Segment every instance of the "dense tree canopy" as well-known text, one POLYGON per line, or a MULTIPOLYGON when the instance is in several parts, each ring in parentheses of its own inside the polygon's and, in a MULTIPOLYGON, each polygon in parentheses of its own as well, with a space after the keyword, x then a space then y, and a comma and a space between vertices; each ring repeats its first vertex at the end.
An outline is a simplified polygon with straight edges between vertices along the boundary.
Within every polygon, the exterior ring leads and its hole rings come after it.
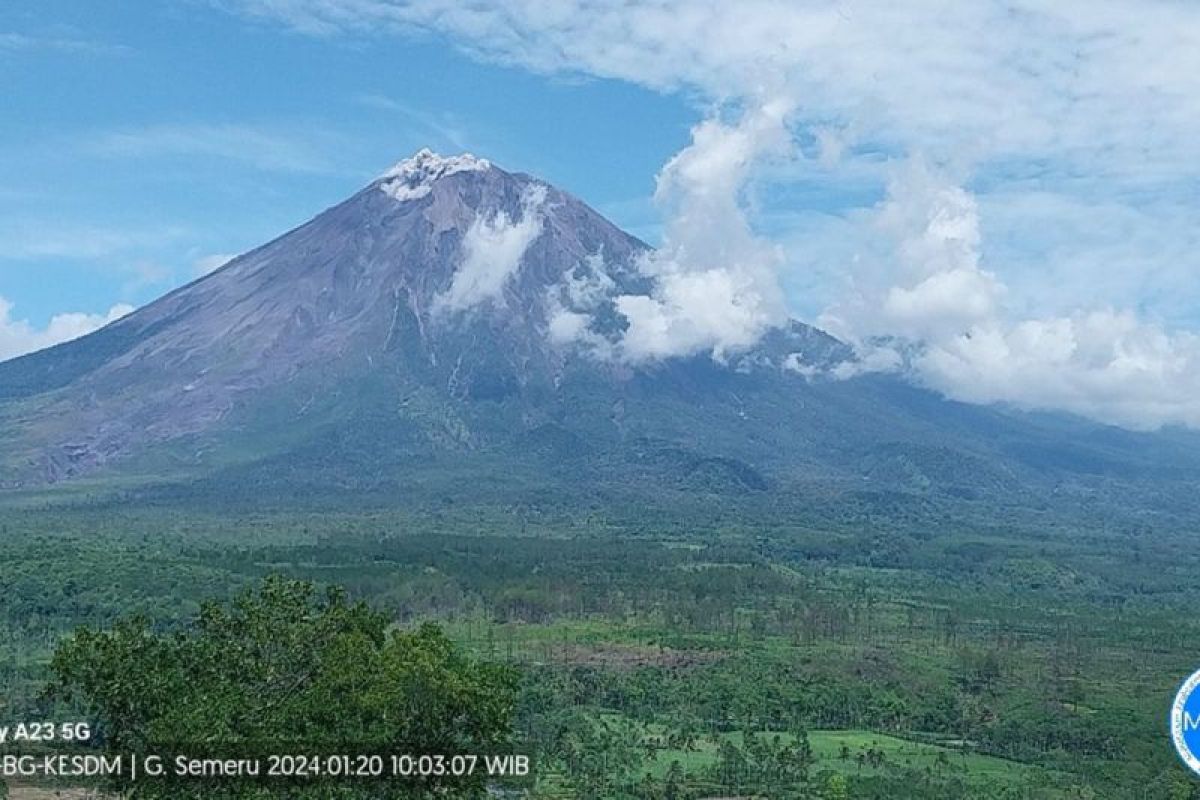
MULTIPOLYGON (((53 658, 51 695, 82 707, 97 721, 98 740, 109 752, 139 753, 192 751, 229 757, 239 753, 333 753, 486 754, 507 748, 515 693, 513 677, 506 669, 465 659, 435 625, 425 625, 413 631, 391 630, 384 616, 332 589, 321 596, 310 583, 272 577, 227 605, 206 602, 193 624, 177 631, 158 632, 143 618, 126 619, 108 630, 81 629, 59 646, 53 658)), ((184 785, 137 783, 134 794, 145 797, 421 797, 438 787, 433 781, 348 781, 342 787, 326 783, 299 786, 209 781, 184 785)), ((459 781, 438 796, 478 796, 484 785, 481 768, 472 779, 459 781)))

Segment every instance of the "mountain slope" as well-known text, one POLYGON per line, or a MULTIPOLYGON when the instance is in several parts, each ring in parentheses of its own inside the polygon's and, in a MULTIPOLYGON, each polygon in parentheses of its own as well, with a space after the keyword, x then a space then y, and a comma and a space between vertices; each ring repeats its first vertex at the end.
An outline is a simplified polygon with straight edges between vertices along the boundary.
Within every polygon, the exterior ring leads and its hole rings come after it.
POLYGON ((697 493, 822 493, 935 498, 960 505, 985 500, 1028 508, 1093 496, 1135 498, 1184 515, 1193 511, 1187 487, 1200 473, 1194 436, 1129 434, 1075 419, 958 405, 883 375, 843 380, 807 377, 794 368, 799 360, 813 373, 853 356, 843 344, 799 322, 772 332, 754 349, 720 364, 705 355, 633 368, 603 354, 623 328, 612 298, 649 290, 638 260, 648 249, 566 192, 469 156, 445 158, 423 151, 311 221, 92 335, 0 365, 0 481, 10 489, 117 472, 161 482, 194 482, 264 491, 377 490, 439 481, 458 494, 519 483, 601 491, 607 485, 697 493), (593 321, 587 337, 561 334, 580 309, 593 321))
POLYGON ((122 458, 147 445, 209 430, 259 391, 291 382, 304 384, 306 374, 403 369, 415 380, 438 380, 460 395, 503 392, 508 381, 545 377, 555 355, 542 345, 546 323, 540 290, 594 253, 603 252, 609 270, 628 270, 634 255, 645 248, 568 195, 471 159, 445 160, 424 152, 347 200, 286 235, 229 263, 221 270, 171 294, 90 337, 0 366, 0 396, 14 401, 37 397, 39 402, 19 404, 21 425, 35 434, 28 439, 40 449, 44 477, 54 480, 122 458), (520 268, 483 315, 467 320, 434 307, 452 288, 456 268, 464 259, 464 240, 476 224, 522 220, 529 191, 539 191, 538 234, 525 253, 520 268))

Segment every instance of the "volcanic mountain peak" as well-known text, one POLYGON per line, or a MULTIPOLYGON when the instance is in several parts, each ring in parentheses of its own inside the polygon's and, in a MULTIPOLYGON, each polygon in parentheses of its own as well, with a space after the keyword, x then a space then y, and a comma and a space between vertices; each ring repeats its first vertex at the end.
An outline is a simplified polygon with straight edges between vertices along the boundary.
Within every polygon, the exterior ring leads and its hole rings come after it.
POLYGON ((382 191, 401 202, 420 198, 428 195, 434 182, 443 177, 461 172, 474 171, 485 171, 491 168, 489 160, 478 158, 469 152, 455 156, 444 157, 424 147, 411 157, 399 162, 381 176, 379 186, 382 191))
MULTIPOLYGON (((820 480, 829 486, 919 488, 945 486, 1018 495, 1013 476, 1030 475, 1035 485, 1047 463, 1076 462, 1055 427, 989 410, 957 406, 888 378, 819 379, 854 355, 845 344, 798 322, 771 330, 750 350, 719 361, 700 354, 633 366, 621 358, 629 323, 619 299, 653 296, 656 278, 642 268, 648 245, 623 232, 577 198, 529 175, 508 171, 468 154, 444 158, 424 149, 350 197, 297 228, 89 336, 0 365, 0 489, 50 483, 122 463, 131 474, 204 475, 230 469, 238 486, 280 480, 287 486, 377 486, 449 475, 459 493, 472 469, 484 469, 489 487, 509 472, 549 483, 568 475, 581 484, 752 488, 820 480)), ((1108 453, 1102 444, 1089 463, 1130 470, 1151 462, 1135 446, 1108 453)), ((1200 459, 1187 455, 1186 476, 1200 475, 1200 459)))

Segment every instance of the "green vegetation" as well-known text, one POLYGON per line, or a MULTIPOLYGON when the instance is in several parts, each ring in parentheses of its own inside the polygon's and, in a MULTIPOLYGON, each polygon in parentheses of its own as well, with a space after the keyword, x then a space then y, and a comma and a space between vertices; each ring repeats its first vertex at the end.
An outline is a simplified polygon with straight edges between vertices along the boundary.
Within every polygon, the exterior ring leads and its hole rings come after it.
MULTIPOLYGON (((53 699, 74 703, 97 722, 96 736, 110 754, 184 753, 191 757, 230 759, 277 754, 495 754, 509 746, 514 687, 507 669, 464 660, 436 626, 427 623, 410 633, 388 629, 388 619, 360 603, 350 604, 337 588, 318 599, 311 584, 274 577, 236 599, 229 610, 217 603, 205 603, 190 629, 156 634, 144 619, 124 620, 103 633, 82 628, 58 647, 51 664, 53 699)), ((133 782, 123 774, 115 788, 136 789, 139 797, 186 798, 255 796, 236 782, 133 782)), ((443 784, 434 779, 421 784, 421 793, 401 782, 337 795, 343 797, 481 796, 483 774, 443 784)), ((289 789, 289 797, 328 797, 329 786, 289 789)))
MULTIPOLYGON (((269 737, 282 716, 230 714, 227 706, 200 709, 200 697, 227 696, 234 705, 263 691, 251 667, 226 656, 240 636, 277 641, 267 630, 359 630, 364 674, 381 679, 410 652, 445 652, 450 673, 478 663, 513 669, 517 683, 510 741, 535 756, 537 779, 530 796, 544 798, 688 798, 713 797, 1063 800, 1200 797, 1170 748, 1162 721, 1176 684, 1196 667, 1193 556, 1181 534, 1116 527, 1042 529, 1022 524, 790 519, 777 507, 703 496, 689 505, 591 506, 546 496, 540 500, 468 507, 426 502, 400 513, 369 504, 322 512, 247 510, 221 515, 173 503, 118 505, 78 498, 71 507, 27 499, 0 520, 0 687, 5 716, 79 714, 81 701, 104 730, 113 728, 113 675, 88 671, 102 651, 128 659, 149 657, 132 644, 146 641, 169 655, 134 729, 169 738, 226 719, 230 736, 269 737), (240 605, 204 605, 208 598, 228 602, 274 573, 345 591, 354 602, 274 580, 240 605), (275 620, 268 625, 249 622, 260 612, 275 620), (79 623, 94 631, 70 638, 79 623), (45 697, 48 681, 64 691, 45 697), (118 622, 135 613, 146 622, 118 622)), ((334 690, 331 672, 291 714, 322 706, 334 690)), ((365 727, 338 733, 372 742, 395 733, 365 727)), ((477 689, 503 676, 474 665, 468 671, 477 689)))

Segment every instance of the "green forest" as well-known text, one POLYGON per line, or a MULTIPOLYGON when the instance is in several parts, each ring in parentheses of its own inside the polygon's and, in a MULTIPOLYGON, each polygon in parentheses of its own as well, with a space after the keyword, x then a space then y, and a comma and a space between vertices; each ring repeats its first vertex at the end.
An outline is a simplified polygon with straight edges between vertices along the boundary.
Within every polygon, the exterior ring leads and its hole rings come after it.
POLYGON ((200 738, 219 744, 278 741, 496 749, 531 755, 531 779, 512 787, 477 781, 435 787, 350 782, 305 789, 233 784, 190 796, 178 787, 140 787, 142 797, 459 797, 601 798, 1042 799, 1184 800, 1200 794, 1170 748, 1164 720, 1175 688, 1196 667, 1193 556, 1179 534, 1133 525, 1047 528, 995 521, 956 522, 933 513, 791 517, 786 508, 737 506, 725 498, 672 498, 602 505, 544 496, 503 504, 414 503, 409 511, 349 499, 338 509, 304 512, 200 502, 144 501, 79 492, 71 496, 29 495, 9 502, 0 517, 0 719, 89 720, 97 729, 96 747, 119 748, 200 738))

